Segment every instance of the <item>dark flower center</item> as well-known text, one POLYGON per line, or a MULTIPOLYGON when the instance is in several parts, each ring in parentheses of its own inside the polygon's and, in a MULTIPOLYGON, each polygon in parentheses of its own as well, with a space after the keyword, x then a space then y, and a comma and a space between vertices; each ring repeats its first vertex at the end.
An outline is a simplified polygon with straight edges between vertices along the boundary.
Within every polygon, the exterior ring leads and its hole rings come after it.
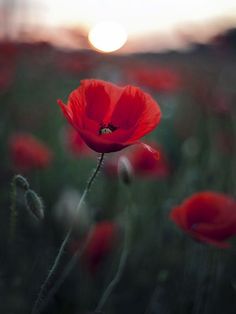
POLYGON ((111 124, 106 125, 102 124, 99 130, 99 135, 108 134, 112 133, 113 132, 118 128, 116 127, 111 124))

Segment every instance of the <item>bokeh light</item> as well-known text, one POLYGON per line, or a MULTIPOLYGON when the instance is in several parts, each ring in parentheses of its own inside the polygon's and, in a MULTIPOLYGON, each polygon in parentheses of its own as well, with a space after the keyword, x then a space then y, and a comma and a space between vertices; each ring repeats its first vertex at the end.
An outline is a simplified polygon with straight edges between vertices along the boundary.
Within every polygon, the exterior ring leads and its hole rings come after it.
POLYGON ((127 35, 123 27, 119 24, 115 22, 109 21, 105 21, 95 25, 89 32, 88 38, 90 43, 94 46, 93 47, 103 52, 112 52, 117 50, 121 48, 125 43, 127 39, 127 35))

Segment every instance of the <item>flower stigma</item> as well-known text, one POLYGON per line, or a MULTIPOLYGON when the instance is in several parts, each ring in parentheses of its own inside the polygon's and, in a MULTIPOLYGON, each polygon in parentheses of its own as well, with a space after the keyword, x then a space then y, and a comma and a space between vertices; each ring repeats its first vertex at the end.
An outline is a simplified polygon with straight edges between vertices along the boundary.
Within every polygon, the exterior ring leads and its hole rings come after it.
POLYGON ((99 131, 99 135, 110 134, 117 129, 117 128, 112 125, 113 124, 109 124, 106 126, 107 125, 102 125, 99 131))

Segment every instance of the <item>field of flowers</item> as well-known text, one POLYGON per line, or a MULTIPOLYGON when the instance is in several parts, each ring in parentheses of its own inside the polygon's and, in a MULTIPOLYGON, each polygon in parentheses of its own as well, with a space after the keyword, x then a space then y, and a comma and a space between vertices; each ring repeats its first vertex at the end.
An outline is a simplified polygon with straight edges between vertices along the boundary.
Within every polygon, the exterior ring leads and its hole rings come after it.
POLYGON ((197 314, 236 313, 236 199, 236 58, 234 48, 213 46, 182 53, 120 55, 109 55, 88 51, 70 51, 57 49, 46 43, 22 43, 0 42, 0 144, 1 152, 0 175, 0 291, 1 298, 0 313, 7 314, 31 313, 70 314, 108 313, 113 314, 197 314))

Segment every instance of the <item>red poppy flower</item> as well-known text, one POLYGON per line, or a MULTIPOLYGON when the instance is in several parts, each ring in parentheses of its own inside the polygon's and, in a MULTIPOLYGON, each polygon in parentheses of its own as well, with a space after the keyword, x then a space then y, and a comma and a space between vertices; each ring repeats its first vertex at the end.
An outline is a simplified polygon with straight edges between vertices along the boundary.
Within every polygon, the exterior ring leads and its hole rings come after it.
POLYGON ((98 152, 105 153, 118 151, 128 146, 138 142, 139 139, 154 129, 160 121, 161 115, 160 109, 157 103, 147 94, 141 91, 139 88, 131 86, 119 87, 111 83, 99 80, 92 79, 81 81, 81 86, 75 90, 70 94, 67 106, 60 100, 57 100, 66 118, 78 132, 89 147, 98 152))
POLYGON ((118 172, 117 171, 118 162, 119 158, 123 156, 128 159, 132 168, 133 173, 137 176, 149 178, 164 178, 168 176, 170 172, 170 168, 164 153, 160 146, 155 143, 149 143, 149 145, 142 143, 139 145, 135 145, 130 149, 123 153, 117 156, 112 156, 112 158, 106 159, 104 165, 104 170, 105 174, 112 177, 117 176, 118 172))
POLYGON ((56 59, 55 61, 58 68, 64 72, 68 72, 69 74, 73 74, 77 75, 82 73, 81 72, 89 71, 92 69, 94 61, 92 55, 84 54, 83 53, 79 54, 78 53, 72 54, 64 53, 66 54, 59 54, 56 59))
POLYGON ((149 177, 156 177, 163 178, 169 175, 170 169, 167 160, 163 151, 160 146, 155 143, 148 143, 151 145, 136 145, 133 149, 129 157, 130 162, 133 167, 134 171, 137 175, 149 177))
POLYGON ((92 273, 96 272, 98 268, 101 264, 105 257, 109 255, 112 251, 117 240, 118 234, 118 227, 115 223, 107 221, 103 221, 96 224, 93 231, 86 248, 84 252, 84 260, 89 270, 92 273))
POLYGON ((73 128, 70 127, 70 128, 66 130, 65 139, 66 145, 71 153, 75 156, 77 157, 90 156, 95 155, 94 151, 89 148, 85 143, 78 132, 73 128))
POLYGON ((177 72, 167 68, 151 67, 145 64, 143 65, 136 65, 129 68, 128 72, 128 76, 139 84, 140 84, 149 88, 155 90, 159 92, 175 92, 175 91, 180 89, 181 85, 181 82, 180 77, 177 72))
POLYGON ((172 210, 170 214, 171 219, 182 229, 196 239, 216 246, 222 248, 226 248, 230 246, 230 244, 224 240, 236 235, 236 201, 233 199, 223 194, 214 192, 207 191, 203 192, 197 193, 187 199, 180 205, 172 210))
POLYGON ((16 169, 20 171, 26 171, 39 168, 43 168, 47 167, 50 163, 52 158, 52 152, 40 141, 31 135, 29 134, 18 134, 12 136, 9 141, 9 145, 11 157, 13 162, 16 169))

